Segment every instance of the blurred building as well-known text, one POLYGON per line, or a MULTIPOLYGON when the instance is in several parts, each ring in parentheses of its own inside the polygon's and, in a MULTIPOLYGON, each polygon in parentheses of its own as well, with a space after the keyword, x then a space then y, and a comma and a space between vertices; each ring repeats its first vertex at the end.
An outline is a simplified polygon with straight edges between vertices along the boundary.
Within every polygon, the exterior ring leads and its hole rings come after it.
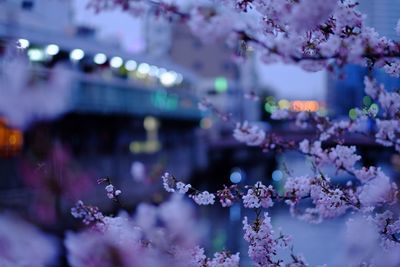
MULTIPOLYGON (((146 169, 146 177, 158 181, 160 172, 165 169, 173 171, 178 176, 187 178, 198 164, 199 148, 195 135, 201 118, 201 112, 197 109, 198 97, 196 89, 199 78, 194 72, 172 61, 161 51, 152 50, 145 54, 135 55, 123 51, 119 46, 102 43, 96 39, 96 30, 85 26, 74 25, 72 20, 71 1, 54 1, 44 0, 20 1, 0 1, 0 45, 2 49, 10 43, 20 47, 30 62, 32 75, 48 75, 56 66, 61 65, 68 69, 73 77, 68 101, 68 110, 65 115, 52 122, 38 123, 24 133, 24 147, 22 154, 16 143, 22 142, 14 129, 5 128, 0 133, 0 148, 8 153, 1 153, 0 167, 3 173, 7 173, 10 180, 15 181, 19 174, 15 171, 21 158, 29 154, 32 159, 43 160, 43 150, 50 149, 53 145, 61 142, 86 169, 91 170, 95 176, 111 176, 121 183, 127 183, 132 179, 131 170, 132 162, 140 162, 146 169)), ((152 23, 154 31, 148 33, 161 38, 150 42, 153 48, 168 47, 162 40, 158 30, 163 24, 152 23)), ((130 185, 126 193, 138 191, 138 195, 147 193, 137 187, 133 189, 130 185)))
POLYGON ((378 33, 390 39, 395 40, 399 40, 400 38, 395 32, 395 28, 399 19, 400 10, 400 6, 399 1, 395 0, 382 0, 378 1, 372 0, 364 0, 359 2, 360 6, 360 10, 367 15, 367 24, 375 28, 378 33))

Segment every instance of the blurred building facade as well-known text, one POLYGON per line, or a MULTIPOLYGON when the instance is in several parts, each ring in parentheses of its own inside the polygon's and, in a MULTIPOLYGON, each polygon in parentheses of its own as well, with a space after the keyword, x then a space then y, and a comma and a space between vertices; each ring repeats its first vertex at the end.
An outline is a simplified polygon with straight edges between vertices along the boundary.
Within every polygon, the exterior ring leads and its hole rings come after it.
MULTIPOLYGON (((39 161, 43 159, 45 149, 51 150, 55 144, 62 143, 85 168, 93 171, 94 176, 114 176, 117 183, 128 183, 132 180, 131 166, 133 161, 145 165, 147 182, 152 183, 158 180, 162 170, 169 169, 181 177, 188 177, 198 165, 199 149, 195 136, 202 113, 197 109, 198 97, 196 88, 199 77, 192 71, 171 61, 162 51, 149 51, 145 54, 133 55, 124 51, 117 46, 101 43, 96 38, 96 29, 74 25, 72 17, 71 1, 49 1, 45 0, 19 1, 0 1, 0 42, 3 53, 9 44, 21 47, 30 64, 32 75, 51 73, 56 66, 61 65, 73 75, 68 101, 68 112, 53 122, 38 123, 24 132, 24 150, 16 149, 8 144, 0 144, 0 148, 8 151, 0 161, 0 169, 9 176, 8 181, 14 181, 12 187, 18 186, 18 165, 28 156, 39 161)), ((0 133, 14 142, 14 129, 5 128, 0 133)), ((146 194, 145 190, 129 186, 127 193, 146 194)), ((167 46, 160 37, 153 47, 167 46)), ((10 185, 3 181, 0 188, 6 188, 10 185)), ((159 36, 159 31, 155 30, 148 33, 159 36)), ((163 25, 153 23, 155 29, 163 25)))

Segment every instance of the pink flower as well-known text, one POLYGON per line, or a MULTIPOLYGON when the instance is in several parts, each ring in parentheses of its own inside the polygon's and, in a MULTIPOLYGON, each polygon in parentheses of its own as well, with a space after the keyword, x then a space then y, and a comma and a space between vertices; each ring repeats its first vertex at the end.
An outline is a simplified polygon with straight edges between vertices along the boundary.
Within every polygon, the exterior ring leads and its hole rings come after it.
POLYGON ((204 191, 193 195, 191 195, 192 199, 199 205, 213 205, 215 201, 215 197, 214 194, 208 192, 208 191, 204 191))
POLYGON ((396 120, 378 120, 380 119, 376 120, 378 130, 376 134, 375 133, 376 142, 384 146, 391 147, 389 146, 394 146, 396 150, 400 152, 400 138, 399 140, 398 136, 400 133, 400 121, 396 120))
POLYGON ((291 14, 290 15, 290 25, 298 32, 316 29, 315 28, 319 25, 328 20, 337 5, 336 1, 312 0, 302 0, 297 3, 293 5, 291 14))
POLYGON ((244 143, 245 143, 250 146, 257 146, 261 144, 264 140, 266 136, 266 134, 263 130, 258 127, 254 125, 250 126, 246 120, 243 124, 238 123, 235 128, 233 134, 234 138, 238 141, 244 143))
POLYGON ((12 61, 7 63, 7 67, 3 69, 4 73, 0 77, 0 113, 5 116, 9 124, 15 127, 25 128, 35 121, 52 119, 67 111, 68 107, 68 100, 70 91, 69 88, 71 76, 65 69, 58 67, 46 74, 48 81, 34 82, 31 78, 32 72, 28 62, 19 58, 14 57, 12 61))
POLYGON ((163 185, 165 190, 168 192, 172 193, 175 192, 176 182, 175 178, 167 172, 166 171, 162 177, 161 177, 163 181, 163 185))
POLYGON ((337 168, 343 168, 346 170, 352 170, 354 167, 355 163, 361 159, 361 157, 360 156, 355 154, 356 148, 353 146, 348 147, 346 146, 337 145, 335 148, 332 148, 328 155, 329 155, 329 159, 335 164, 337 168))
POLYGON ((211 267, 239 267, 239 259, 240 261, 239 253, 234 254, 230 254, 225 252, 219 252, 214 254, 214 258, 209 261, 208 266, 211 267))
POLYGON ((284 186, 285 192, 285 196, 291 198, 296 202, 297 202, 302 198, 307 196, 310 194, 311 186, 311 180, 309 177, 305 176, 301 176, 299 177, 291 177, 287 178, 287 179, 284 186))
POLYGON ((52 238, 44 234, 32 225, 29 224, 16 217, 2 214, 4 215, 0 215, 0 266, 24 267, 26 266, 35 267, 52 266, 57 256, 57 244, 52 238))
POLYGON ((273 206, 272 195, 273 197, 274 191, 271 185, 267 187, 267 186, 264 185, 259 181, 252 187, 248 189, 247 194, 242 197, 244 207, 249 208, 261 208, 259 207, 268 208, 272 206, 273 206))
POLYGON ((371 207, 375 206, 389 203, 393 203, 396 201, 397 189, 396 184, 391 182, 389 178, 382 171, 378 170, 375 177, 367 181, 363 186, 359 187, 358 192, 359 199, 362 205, 371 207))

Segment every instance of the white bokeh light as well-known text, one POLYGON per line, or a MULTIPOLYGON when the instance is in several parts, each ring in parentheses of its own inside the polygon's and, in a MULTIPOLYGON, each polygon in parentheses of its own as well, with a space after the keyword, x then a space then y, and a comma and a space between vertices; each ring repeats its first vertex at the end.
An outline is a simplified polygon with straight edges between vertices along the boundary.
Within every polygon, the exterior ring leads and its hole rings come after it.
POLYGON ((168 71, 160 75, 160 80, 161 84, 167 87, 173 86, 177 79, 177 73, 172 71, 168 71))
POLYGON ((140 63, 142 64, 139 64, 138 68, 138 72, 141 74, 145 75, 149 73, 150 69, 150 68, 149 64, 145 63, 140 63))
POLYGON ((25 49, 29 47, 30 43, 27 39, 19 39, 18 42, 20 48, 25 49))
POLYGON ((95 55, 93 59, 95 63, 99 65, 103 64, 107 61, 107 57, 106 55, 102 53, 99 53, 95 55))
POLYGON ((137 62, 133 60, 128 60, 125 64, 125 68, 129 71, 133 71, 135 70, 137 66, 137 62))
POLYGON ((58 54, 59 52, 59 46, 55 44, 49 44, 46 48, 45 50, 46 54, 53 56, 58 54))
POLYGON ((112 58, 111 58, 110 62, 110 66, 114 68, 120 68, 123 64, 123 59, 120 57, 114 57, 112 58))
POLYGON ((43 51, 43 50, 36 48, 32 49, 29 49, 28 52, 28 56, 31 61, 43 61, 45 59, 45 55, 43 51))
POLYGON ((81 49, 75 49, 70 52, 70 59, 74 61, 78 61, 82 59, 83 58, 85 54, 83 50, 81 49))

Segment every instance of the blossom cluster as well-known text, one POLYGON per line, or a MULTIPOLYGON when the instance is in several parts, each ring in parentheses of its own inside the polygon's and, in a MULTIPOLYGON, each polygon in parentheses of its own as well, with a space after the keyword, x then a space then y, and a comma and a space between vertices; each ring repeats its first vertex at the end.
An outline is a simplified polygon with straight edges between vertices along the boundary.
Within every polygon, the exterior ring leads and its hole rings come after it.
POLYGON ((32 225, 24 221, 20 218, 15 217, 11 215, 1 214, 0 217, 0 266, 8 266, 19 267, 28 266, 37 267, 50 266, 55 263, 58 252, 55 240, 32 225))
POLYGON ((176 192, 180 194, 184 194, 189 193, 189 196, 199 205, 210 205, 214 204, 215 200, 215 195, 206 191, 201 192, 201 191, 194 189, 190 184, 186 184, 180 181, 177 181, 176 178, 171 175, 167 172, 162 176, 163 186, 166 191, 171 193, 176 192))
POLYGON ((119 6, 124 10, 136 14, 150 14, 163 17, 171 21, 186 23, 195 35, 205 42, 224 40, 233 47, 237 47, 239 43, 244 43, 243 47, 251 46, 257 49, 265 63, 271 63, 279 61, 296 64, 308 71, 317 71, 325 68, 329 69, 334 65, 342 66, 347 63, 381 67, 388 73, 394 76, 399 76, 400 70, 400 62, 397 58, 400 53, 398 43, 381 36, 372 28, 367 26, 365 22, 365 15, 359 12, 357 2, 351 0, 347 1, 302 0, 298 1, 281 0, 195 1, 181 1, 173 2, 165 0, 159 1, 144 0, 130 1, 106 0, 91 0, 89 6, 98 12, 119 6))
POLYGON ((244 207, 249 208, 261 208, 259 207, 268 208, 274 205, 273 204, 272 197, 275 193, 271 185, 267 187, 267 186, 263 185, 259 180, 253 187, 249 188, 246 194, 242 197, 243 199, 243 203, 244 207))
MULTIPOLYGON (((264 150, 296 149, 312 161, 314 174, 302 176, 287 175, 283 193, 260 181, 253 186, 226 186, 215 193, 199 190, 167 173, 162 176, 163 188, 174 195, 170 200, 157 206, 141 203, 133 216, 124 211, 114 216, 106 216, 95 206, 85 205, 81 200, 70 210, 73 216, 83 221, 87 228, 79 232, 68 232, 64 241, 69 264, 73 267, 121 266, 236 267, 240 262, 240 255, 224 251, 215 253, 213 258, 208 258, 203 248, 199 246, 200 234, 192 209, 181 197, 186 195, 199 205, 213 205, 217 196, 222 207, 230 207, 236 201, 255 211, 255 219, 251 222, 247 216, 243 220, 244 239, 248 244, 248 254, 254 266, 309 266, 304 258, 291 252, 289 262, 278 258, 277 251, 291 247, 290 237, 273 231, 269 214, 263 211, 273 206, 274 202, 283 201, 289 204, 292 215, 309 222, 320 222, 352 212, 348 225, 349 235, 348 245, 352 255, 342 266, 398 266, 400 262, 400 220, 397 213, 389 210, 398 200, 398 187, 379 166, 359 166, 363 163, 355 146, 350 146, 338 139, 349 132, 357 134, 363 121, 371 119, 375 127, 372 137, 377 144, 400 151, 400 93, 388 91, 368 76, 365 80, 365 92, 382 108, 356 109, 356 117, 349 121, 332 121, 328 118, 307 112, 295 113, 281 108, 273 112, 272 119, 294 119, 297 127, 315 129, 316 139, 304 139, 297 146, 295 141, 286 142, 249 122, 237 122, 232 134, 236 140, 249 146, 258 147, 264 150), (322 168, 327 165, 334 166, 337 172, 343 172, 355 178, 343 186, 334 184, 322 168)), ((297 65, 308 71, 330 70, 352 62, 371 69, 377 67, 396 77, 400 77, 400 43, 381 36, 372 28, 366 26, 364 15, 358 11, 358 4, 351 0, 268 0, 200 1, 138 0, 132 1, 110 0, 91 0, 89 6, 97 12, 117 7, 136 15, 151 14, 186 23, 195 35, 206 41, 224 40, 243 55, 250 49, 256 49, 265 63, 283 62, 297 65)), ((0 100, 1 112, 15 125, 23 127, 35 117, 52 117, 65 111, 65 102, 60 100, 59 95, 67 96, 64 90, 59 94, 40 84, 25 91, 29 76, 25 64, 17 64, 1 72, 0 80, 6 85, 0 93, 4 95, 0 100), (15 109, 16 100, 25 105, 24 109, 15 109), (55 99, 42 107, 43 99, 55 99)), ((49 266, 57 253, 51 241, 30 225, 0 216, 0 266, 49 266)), ((116 202, 121 192, 106 178, 98 181, 105 184, 106 196, 116 202)), ((232 116, 219 111, 206 99, 198 105, 203 110, 211 110, 223 120, 230 120, 232 116)), ((50 80, 51 86, 65 85, 64 81, 50 80)), ((250 94, 248 99, 259 100, 257 96, 250 94)), ((395 29, 400 35, 400 20, 395 29)))
MULTIPOLYGON (((269 213, 264 213, 263 218, 257 218, 253 223, 249 223, 247 217, 244 217, 243 221, 244 239, 249 243, 249 247, 248 252, 249 256, 253 262, 253 266, 257 267, 272 266, 285 266, 281 260, 274 259, 278 249, 288 248, 290 244, 290 236, 281 235, 275 238, 271 223, 271 219, 268 214, 269 213)), ((300 266, 307 266, 305 264, 300 266)))
POLYGON ((197 227, 191 206, 184 202, 180 195, 174 195, 171 199, 157 207, 145 203, 140 204, 135 215, 131 216, 126 213, 122 213, 115 217, 104 216, 101 221, 91 225, 91 227, 78 233, 68 232, 64 243, 68 253, 68 260, 72 267, 117 266, 127 267, 136 266, 179 266, 202 267, 206 266, 213 267, 239 267, 239 253, 234 254, 224 251, 215 253, 213 258, 207 258, 203 249, 197 245, 200 238, 200 233, 192 230, 197 227))
POLYGON ((110 179, 108 178, 101 178, 97 180, 98 185, 99 184, 103 184, 104 183, 106 184, 105 189, 107 193, 107 197, 112 200, 117 201, 118 201, 118 196, 122 194, 122 192, 120 189, 116 189, 114 185, 112 184, 110 179))
POLYGON ((72 216, 78 219, 82 219, 83 223, 87 225, 98 222, 102 221, 104 218, 104 216, 96 206, 86 205, 82 201, 78 201, 75 206, 75 207, 71 208, 71 212, 72 216))
POLYGON ((64 67, 57 66, 46 74, 47 80, 31 79, 36 75, 33 68, 30 68, 28 60, 20 55, 16 55, 15 46, 9 48, 5 55, 3 55, 0 70, 0 112, 11 126, 25 129, 35 121, 54 119, 58 116, 68 111, 68 100, 70 96, 70 92, 69 88, 72 75, 64 67))
MULTIPOLYGON (((284 201, 289 205, 292 215, 300 219, 313 223, 320 223, 324 220, 335 218, 343 215, 350 211, 354 214, 360 213, 364 216, 370 216, 376 233, 380 233, 382 242, 376 245, 384 253, 391 255, 397 252, 400 246, 398 222, 393 215, 373 213, 377 207, 387 207, 397 203, 399 191, 397 185, 392 180, 380 167, 370 166, 360 166, 362 159, 355 146, 345 145, 343 141, 346 133, 366 134, 362 125, 367 120, 372 120, 376 122, 376 128, 375 139, 376 143, 389 147, 394 146, 398 151, 399 143, 399 120, 398 93, 386 93, 385 88, 366 78, 365 83, 365 92, 382 107, 382 113, 377 110, 364 110, 356 109, 357 116, 351 120, 332 121, 327 117, 307 112, 296 113, 285 110, 279 110, 272 115, 272 119, 295 119, 298 126, 304 128, 309 127, 317 132, 317 138, 312 140, 308 139, 301 141, 297 147, 290 142, 283 143, 278 137, 268 134, 257 126, 247 122, 237 123, 232 135, 236 140, 249 146, 257 146, 264 151, 271 149, 295 149, 312 160, 315 175, 295 177, 289 174, 284 184, 284 195, 279 195, 271 185, 267 186, 259 182, 252 186, 241 187, 237 185, 225 186, 216 193, 223 207, 229 207, 235 202, 242 201, 243 207, 255 209, 257 216, 253 224, 244 219, 245 240, 249 242, 249 255, 255 266, 280 266, 283 261, 274 258, 276 247, 269 221, 269 216, 263 219, 259 216, 262 209, 266 209, 272 206, 274 201, 284 201), (358 180, 349 180, 346 186, 339 186, 332 183, 330 178, 323 171, 323 166, 334 166, 337 172, 344 172, 358 180), (312 205, 305 208, 301 205, 302 199, 310 199, 312 205), (327 140, 337 144, 332 146, 327 140), (258 236, 260 228, 262 234, 258 236)), ((294 263, 285 266, 308 266, 301 256, 293 255, 294 263)), ((368 255, 355 264, 374 262, 378 256, 374 255, 368 255)), ((175 191, 178 182, 175 178, 170 183, 175 191)), ((193 188, 189 188, 197 194, 201 192, 193 188)), ((214 195, 205 190, 205 195, 214 195)))
POLYGON ((251 125, 246 121, 242 124, 238 123, 235 128, 233 134, 234 138, 240 142, 244 143, 250 146, 257 146, 261 144, 264 140, 266 136, 266 133, 256 125, 251 125))

